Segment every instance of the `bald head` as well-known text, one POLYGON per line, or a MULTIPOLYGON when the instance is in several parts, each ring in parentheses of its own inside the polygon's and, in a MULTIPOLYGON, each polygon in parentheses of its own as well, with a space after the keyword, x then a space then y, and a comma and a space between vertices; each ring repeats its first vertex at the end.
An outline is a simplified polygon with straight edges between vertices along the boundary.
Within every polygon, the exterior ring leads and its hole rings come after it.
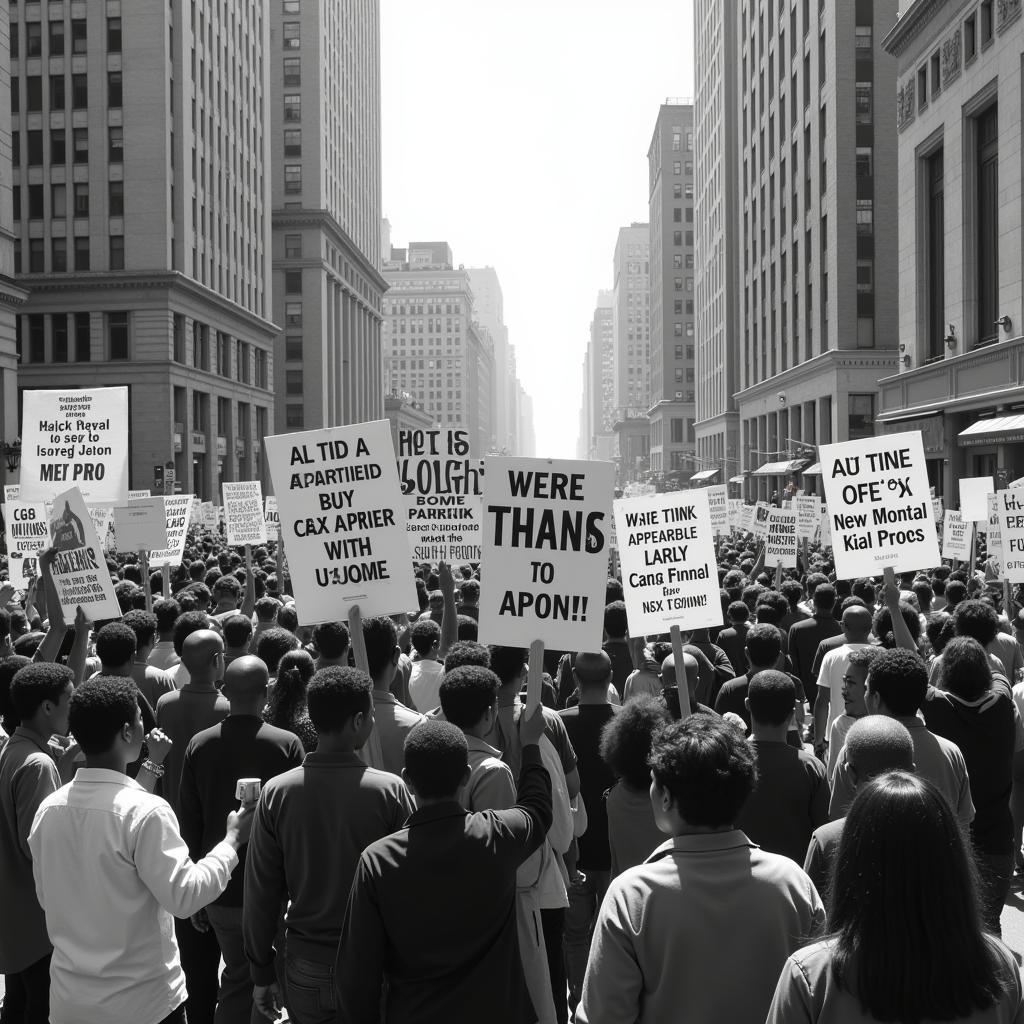
POLYGON ((870 634, 872 626, 872 616, 870 611, 865 607, 857 605, 852 605, 843 612, 842 619, 842 626, 846 638, 854 642, 865 642, 870 634))
POLYGON ((847 734, 845 742, 846 760, 855 773, 859 785, 882 773, 895 770, 914 771, 914 748, 910 733, 901 723, 892 718, 882 715, 870 715, 855 722, 847 734))
POLYGON ((236 699, 247 701, 257 699, 264 700, 269 683, 269 672, 265 663, 256 656, 243 656, 233 661, 225 670, 223 689, 234 707, 236 699))
MULTIPOLYGON (((695 692, 698 676, 698 663, 692 655, 683 652, 683 667, 686 675, 687 687, 691 695, 695 692)), ((675 669, 675 654, 670 654, 663 660, 661 668, 661 682, 663 688, 677 685, 675 669)))
POLYGON ((574 671, 581 690, 605 690, 612 677, 612 667, 610 657, 603 651, 597 652, 580 652, 575 658, 574 671))
POLYGON ((224 650, 223 640, 214 630, 202 629, 190 634, 183 642, 181 658, 193 682, 211 682, 218 679, 221 668, 219 659, 224 650))

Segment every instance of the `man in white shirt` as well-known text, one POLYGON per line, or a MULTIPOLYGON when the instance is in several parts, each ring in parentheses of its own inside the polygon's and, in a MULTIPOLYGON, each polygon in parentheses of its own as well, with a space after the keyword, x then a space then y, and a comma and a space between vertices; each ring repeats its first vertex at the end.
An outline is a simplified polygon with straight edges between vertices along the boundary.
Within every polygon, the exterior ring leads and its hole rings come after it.
POLYGON ((132 680, 103 677, 83 683, 70 698, 69 727, 86 756, 86 767, 78 771, 73 781, 42 802, 28 838, 36 889, 54 951, 51 963, 50 1024, 177 1024, 184 1021, 185 985, 172 917, 188 918, 222 893, 238 860, 237 850, 249 840, 253 808, 229 813, 225 838, 198 862, 192 862, 167 801, 148 793, 124 774, 127 765, 139 757, 144 735, 136 688, 132 680))
POLYGON ((823 759, 830 726, 835 719, 844 713, 844 703, 842 694, 843 678, 849 666, 849 656, 852 650, 869 646, 872 623, 872 617, 869 609, 855 605, 847 608, 842 615, 842 625, 845 643, 826 654, 822 661, 817 681, 817 692, 813 708, 815 753, 823 759))
POLYGON ((444 677, 444 669, 440 654, 442 638, 440 625, 430 619, 423 619, 415 623, 411 631, 411 642, 415 652, 409 686, 411 697, 417 711, 427 713, 440 705, 440 687, 444 677))

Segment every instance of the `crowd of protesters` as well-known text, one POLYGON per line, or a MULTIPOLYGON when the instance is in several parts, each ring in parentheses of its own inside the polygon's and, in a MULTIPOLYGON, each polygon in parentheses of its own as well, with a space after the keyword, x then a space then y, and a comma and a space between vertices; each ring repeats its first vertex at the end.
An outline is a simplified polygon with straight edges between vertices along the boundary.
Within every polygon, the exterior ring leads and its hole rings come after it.
POLYGON ((29 591, 0 588, 0 967, 6 979, 1 1024, 241 1024, 286 1018, 299 1024, 658 1022, 1024 1021, 1019 957, 1000 941, 1000 913, 1022 861, 1024 817, 1024 596, 995 581, 990 560, 880 579, 836 580, 827 549, 805 548, 798 570, 771 569, 750 536, 719 545, 722 626, 683 634, 680 651, 668 635, 631 638, 621 582, 608 578, 602 648, 592 651, 545 650, 542 707, 525 713, 528 651, 478 642, 479 603, 487 566, 417 566, 418 606, 403 614, 308 625, 299 620, 275 545, 234 552, 216 534, 191 532, 183 566, 144 577, 132 555, 109 560, 123 617, 109 623, 67 622, 55 597, 47 551, 29 591), (260 779, 259 801, 239 803, 238 779, 260 779))

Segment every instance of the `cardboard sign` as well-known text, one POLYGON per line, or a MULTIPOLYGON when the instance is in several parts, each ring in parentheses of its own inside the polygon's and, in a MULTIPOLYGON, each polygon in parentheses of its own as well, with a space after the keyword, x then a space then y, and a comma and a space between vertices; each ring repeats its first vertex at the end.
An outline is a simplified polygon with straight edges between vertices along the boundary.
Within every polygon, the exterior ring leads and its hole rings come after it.
POLYGON ((96 530, 80 491, 76 487, 57 495, 50 523, 50 533, 56 552, 52 565, 52 575, 57 596, 65 621, 73 623, 79 606, 90 621, 121 618, 121 612, 96 530))
POLYGON ((398 435, 398 473, 407 505, 407 532, 413 560, 418 563, 443 561, 456 564, 481 561, 483 460, 469 457, 469 431, 458 428, 433 428, 424 430, 399 430, 398 435))
POLYGON ((45 500, 72 486, 77 487, 87 504, 124 504, 128 497, 128 389, 123 387, 75 390, 27 390, 23 392, 22 451, 20 483, 22 500, 33 502, 45 500))
POLYGON ((123 506, 115 506, 113 513, 118 549, 122 551, 141 551, 162 550, 168 546, 167 519, 163 497, 150 497, 132 501, 123 506))
POLYGON ((986 549, 988 558, 996 579, 1001 579, 1003 575, 1003 564, 1002 535, 999 517, 997 491, 988 496, 988 520, 984 525, 986 533, 986 549))
POLYGON ((756 510, 755 506, 744 503, 739 510, 739 529, 741 533, 749 533, 753 532, 756 510))
POLYGON ((280 535, 280 523, 276 496, 268 495, 265 499, 265 520, 268 540, 278 540, 280 535))
POLYGON ((822 476, 832 535, 832 545, 837 578, 848 579, 878 575, 886 567, 898 572, 935 567, 940 559, 921 435, 919 431, 894 434, 820 446, 822 476))
POLYGON ((942 558, 965 560, 970 558, 974 524, 964 520, 960 511, 946 508, 944 515, 942 551, 942 558))
POLYGON ((767 502, 762 501, 758 501, 754 509, 754 517, 752 527, 752 531, 757 538, 763 539, 767 536, 768 520, 771 507, 767 502))
POLYGON ((717 537, 726 534, 728 530, 728 498, 726 485, 715 485, 704 489, 707 497, 713 535, 717 537))
POLYGON ((27 503, 16 500, 7 500, 6 505, 5 527, 10 583, 16 587, 27 586, 38 573, 37 556, 49 543, 49 526, 44 503, 27 503))
POLYGON ((257 481, 223 482, 224 513, 226 524, 227 542, 229 546, 255 545, 265 543, 268 539, 261 484, 257 481))
POLYGON ((88 505, 87 507, 102 548, 105 552, 111 550, 111 528, 113 521, 113 508, 109 506, 88 505))
POLYGON ((727 503, 728 517, 728 527, 731 532, 736 532, 740 527, 740 520, 741 510, 743 503, 741 499, 736 499, 730 498, 727 503))
POLYGON ((696 489, 614 501, 614 512, 618 536, 621 540, 622 579, 631 637, 668 632, 674 624, 685 630, 722 624, 721 602, 709 498, 705 490, 696 489))
POLYGON ((527 647, 536 639, 563 650, 598 651, 601 646, 615 467, 613 463, 491 457, 485 459, 483 563, 485 568, 481 590, 479 629, 480 642, 527 647))
POLYGON ((1024 490, 1016 488, 995 492, 996 507, 1001 533, 1004 578, 1012 584, 1024 583, 1024 490))
POLYGON ((194 501, 194 495, 185 495, 177 494, 164 497, 167 543, 164 549, 150 550, 149 563, 151 569, 167 566, 179 566, 182 562, 188 528, 190 524, 194 501))
POLYGON ((992 477, 976 477, 959 479, 960 505, 961 515, 966 522, 981 522, 988 519, 988 496, 995 491, 992 477))
POLYGON ((797 538, 802 539, 813 540, 818 530, 821 516, 819 499, 815 496, 800 495, 795 498, 797 519, 797 538))
POLYGON ((943 522, 943 512, 944 514, 943 500, 940 496, 932 499, 933 518, 934 518, 936 522, 943 522))
POLYGON ((773 569, 781 564, 782 568, 797 568, 797 511, 771 508, 769 513, 764 564, 767 570, 773 569))
POLYGON ((281 536, 287 551, 299 619, 305 625, 344 620, 351 606, 358 605, 362 616, 401 613, 417 605, 405 528, 405 503, 400 488, 389 421, 379 421, 266 437, 265 446, 281 518, 281 536))
POLYGON ((823 502, 820 507, 819 534, 819 541, 822 547, 832 547, 832 537, 831 522, 828 513, 827 505, 823 502))

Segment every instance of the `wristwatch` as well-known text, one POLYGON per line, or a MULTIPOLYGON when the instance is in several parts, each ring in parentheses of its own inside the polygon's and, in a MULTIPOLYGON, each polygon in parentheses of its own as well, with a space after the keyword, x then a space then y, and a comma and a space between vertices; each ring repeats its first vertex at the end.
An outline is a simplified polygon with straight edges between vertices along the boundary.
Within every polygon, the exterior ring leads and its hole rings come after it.
POLYGON ((140 770, 146 770, 156 778, 159 779, 163 777, 166 770, 164 766, 155 762, 150 759, 146 759, 141 765, 140 770))

